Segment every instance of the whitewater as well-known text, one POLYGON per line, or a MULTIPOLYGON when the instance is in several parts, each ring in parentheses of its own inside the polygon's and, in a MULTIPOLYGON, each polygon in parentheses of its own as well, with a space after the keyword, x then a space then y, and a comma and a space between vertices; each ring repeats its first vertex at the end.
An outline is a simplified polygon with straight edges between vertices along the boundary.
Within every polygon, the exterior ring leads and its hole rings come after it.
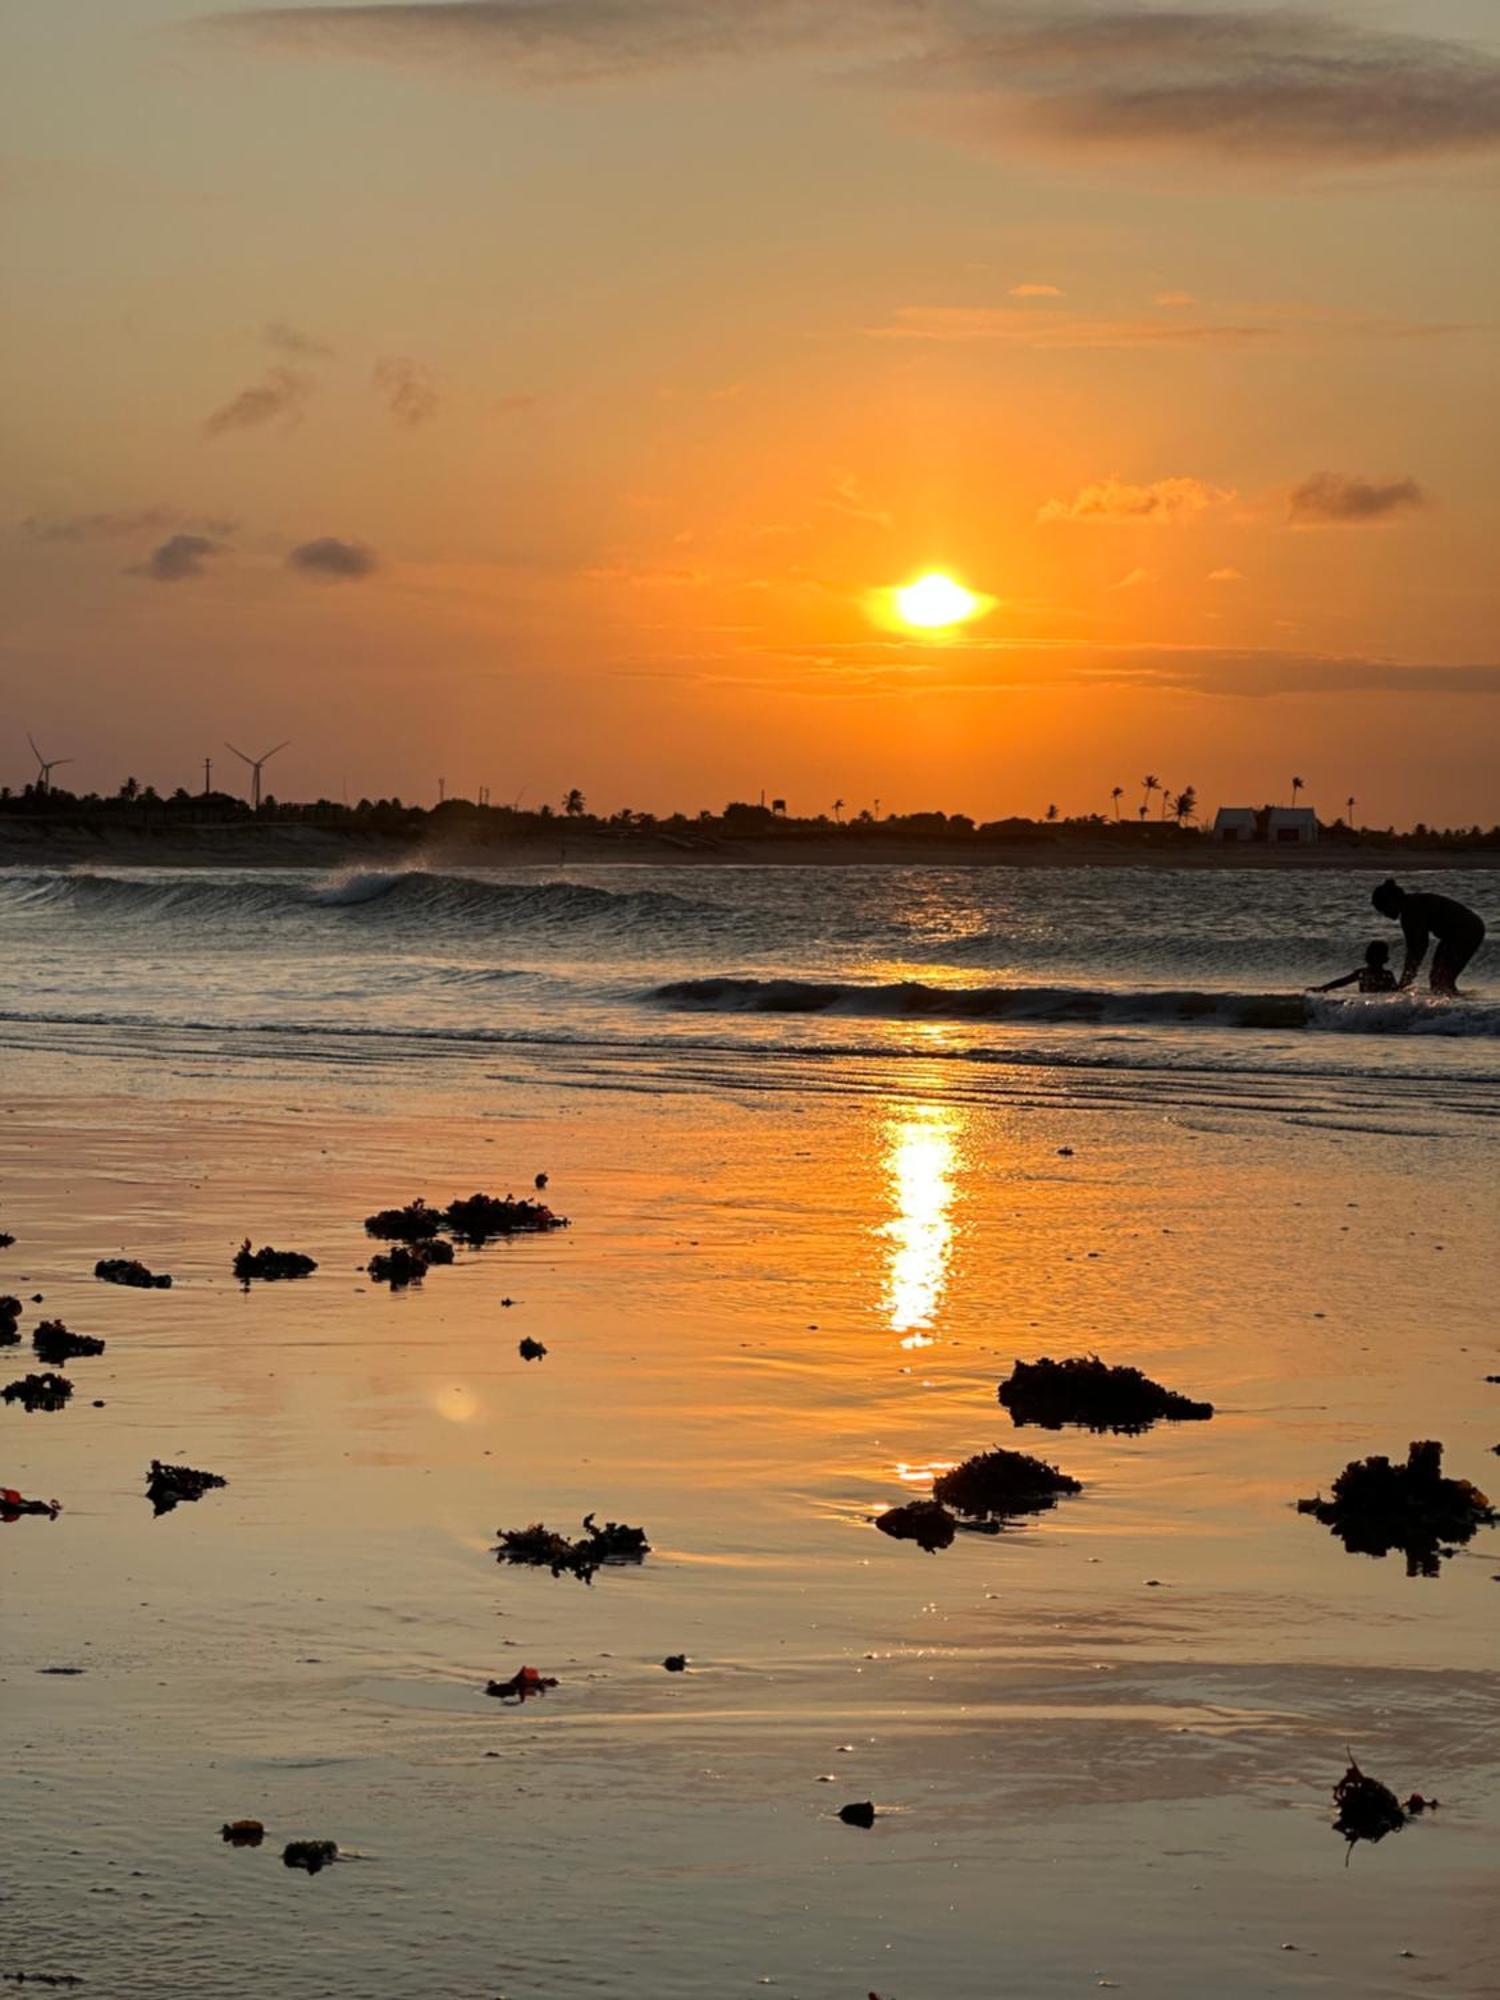
MULTIPOLYGON (((382 870, 12 869, 0 873, 0 1046, 145 1050, 168 1038, 247 1061, 277 1054, 379 1065, 419 1084, 424 1065, 531 1047, 649 1073, 699 1052, 732 1081, 769 1080, 779 1063, 856 1080, 862 1063, 912 1060, 1145 1075, 1165 1071, 1383 1081, 1393 1092, 1439 1086, 1475 1116, 1500 1092, 1500 971, 1481 954, 1458 1001, 1436 1001, 1421 988, 1393 997, 1313 996, 1306 989, 1357 964, 1368 938, 1396 934, 1369 909, 1369 871, 699 867, 583 867, 562 871, 453 868, 430 856, 421 865, 382 870)), ((1500 932, 1500 873, 1411 873, 1407 881, 1470 901, 1500 932)))

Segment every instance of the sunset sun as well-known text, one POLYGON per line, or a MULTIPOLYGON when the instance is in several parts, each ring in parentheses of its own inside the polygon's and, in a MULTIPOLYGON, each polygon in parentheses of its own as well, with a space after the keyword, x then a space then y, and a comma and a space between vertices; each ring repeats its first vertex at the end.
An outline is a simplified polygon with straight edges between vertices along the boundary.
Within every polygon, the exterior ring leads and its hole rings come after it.
POLYGON ((934 570, 894 592, 895 607, 902 622, 911 627, 924 630, 948 628, 968 621, 987 608, 987 600, 971 592, 947 575, 934 570))

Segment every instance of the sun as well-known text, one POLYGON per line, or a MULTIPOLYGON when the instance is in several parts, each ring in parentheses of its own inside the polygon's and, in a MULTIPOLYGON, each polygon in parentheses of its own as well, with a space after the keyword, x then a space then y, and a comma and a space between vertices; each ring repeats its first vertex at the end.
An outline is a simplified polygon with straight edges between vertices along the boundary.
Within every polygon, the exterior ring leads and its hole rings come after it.
POLYGON ((987 601, 941 572, 932 571, 893 592, 895 607, 901 621, 911 627, 927 630, 946 628, 968 621, 987 608, 987 601))

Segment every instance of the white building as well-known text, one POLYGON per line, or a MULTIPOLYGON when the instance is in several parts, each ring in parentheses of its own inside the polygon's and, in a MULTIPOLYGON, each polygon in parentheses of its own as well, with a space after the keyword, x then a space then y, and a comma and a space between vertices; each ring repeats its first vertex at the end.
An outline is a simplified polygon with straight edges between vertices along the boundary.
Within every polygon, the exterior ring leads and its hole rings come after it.
POLYGON ((1272 844, 1314 844, 1318 837, 1318 823, 1315 811, 1311 808, 1297 807, 1273 807, 1269 810, 1266 839, 1272 844))
POLYGON ((1232 843, 1253 842, 1257 837, 1257 815, 1254 809, 1246 807, 1229 807, 1221 806, 1216 813, 1212 831, 1215 841, 1232 843))

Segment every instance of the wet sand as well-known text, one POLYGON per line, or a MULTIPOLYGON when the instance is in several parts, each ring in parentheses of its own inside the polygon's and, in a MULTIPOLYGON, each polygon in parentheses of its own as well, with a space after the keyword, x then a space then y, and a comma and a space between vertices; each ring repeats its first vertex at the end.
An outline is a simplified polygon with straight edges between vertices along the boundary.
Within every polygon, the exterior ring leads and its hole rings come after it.
POLYGON ((109 1996, 653 1996, 970 2000, 1118 1989, 1152 1996, 1489 1993, 1500 1942, 1500 1683, 1494 1671, 1500 1531, 1484 1532, 1429 1582, 1344 1549, 1291 1505, 1360 1454, 1442 1438, 1449 1472, 1500 1485, 1493 1182, 1458 1129, 1391 1137, 1302 1124, 1233 1080, 1164 1106, 1032 1076, 961 1086, 918 1062, 867 1070, 860 1090, 726 1088, 714 1077, 592 1074, 518 1054, 483 1082, 403 1088, 293 1062, 214 1073, 186 1050, 145 1063, 14 1060, 0 1134, 0 1285, 110 1345, 73 1365, 74 1403, 55 1416, 0 1409, 0 1482, 63 1502, 63 1516, 5 1527, 4 1725, 10 1788, 0 1970, 75 1974, 109 1996), (1120 1438, 1014 1429, 994 1395, 1014 1356, 1095 1350, 1217 1404, 1215 1420, 1120 1438), (363 1214, 393 1201, 529 1186, 541 1169, 570 1231, 472 1253, 395 1297, 363 1277, 363 1214), (1041 1453, 1086 1487, 1028 1525, 927 1556, 868 1525, 943 1465, 998 1441, 1041 1453), (653 1555, 590 1586, 494 1564, 496 1527, 574 1524, 587 1509, 646 1527, 653 1555), (1438 1816, 1346 1858, 1328 1800, 1349 1746, 1376 1776, 1445 1801, 1438 1816), (239 1291, 228 1264, 244 1234, 319 1258, 312 1280, 239 1291), (153 1456, 218 1471, 230 1485, 156 1520, 141 1492, 153 1456), (123 1253, 175 1276, 170 1293, 97 1285, 94 1259, 123 1253), (330 1836, 353 1858, 312 1879, 281 1867, 282 1842, 330 1836), (526 1662, 561 1684, 518 1710, 482 1693, 526 1662), (265 1820, 259 1852, 221 1846, 222 1820, 265 1820), (839 1824, 838 1806, 872 1798, 883 1813, 869 1832, 839 1824))

